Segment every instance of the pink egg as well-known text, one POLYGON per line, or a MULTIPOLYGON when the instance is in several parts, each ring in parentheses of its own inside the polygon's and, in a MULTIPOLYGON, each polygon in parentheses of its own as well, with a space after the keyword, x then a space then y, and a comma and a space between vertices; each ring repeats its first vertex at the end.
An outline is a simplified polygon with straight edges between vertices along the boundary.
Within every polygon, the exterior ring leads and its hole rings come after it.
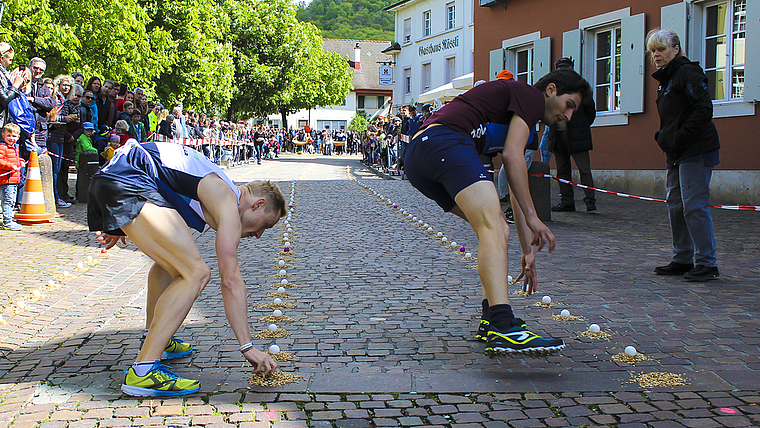
POLYGON ((289 247, 284 247, 284 252, 289 252, 290 248, 289 250, 289 247))
POLYGON ((464 246, 461 246, 459 250, 461 252, 465 252, 465 250, 466 250, 464 246))
POLYGON ((393 206, 394 208, 398 208, 397 204, 394 204, 393 206))

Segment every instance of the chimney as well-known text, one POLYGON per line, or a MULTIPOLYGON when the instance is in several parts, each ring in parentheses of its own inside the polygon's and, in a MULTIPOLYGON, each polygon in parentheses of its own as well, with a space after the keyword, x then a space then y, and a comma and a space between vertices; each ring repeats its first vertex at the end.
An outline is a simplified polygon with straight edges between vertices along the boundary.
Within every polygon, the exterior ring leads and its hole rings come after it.
POLYGON ((359 47, 359 43, 356 43, 356 45, 354 49, 354 68, 355 72, 361 72, 360 60, 361 54, 361 48, 359 47))

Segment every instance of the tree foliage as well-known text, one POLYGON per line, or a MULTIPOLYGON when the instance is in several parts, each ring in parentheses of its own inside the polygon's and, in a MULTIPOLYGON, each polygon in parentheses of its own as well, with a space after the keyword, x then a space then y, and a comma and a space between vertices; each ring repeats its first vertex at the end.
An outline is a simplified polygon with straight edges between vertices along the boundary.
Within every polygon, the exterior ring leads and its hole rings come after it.
POLYGON ((156 93, 159 98, 169 103, 179 102, 206 111, 225 109, 229 104, 232 93, 233 74, 232 49, 227 40, 230 28, 229 18, 222 7, 212 0, 141 0, 142 5, 152 20, 147 28, 151 30, 161 28, 169 34, 172 41, 161 47, 170 57, 170 66, 163 70, 156 80, 161 83, 156 86, 156 93))
POLYGON ((296 18, 302 21, 310 22, 317 26, 322 32, 323 37, 331 38, 374 40, 394 40, 394 14, 382 9, 390 4, 388 0, 314 0, 307 5, 301 1, 296 18))
POLYGON ((336 54, 324 52, 319 30, 311 24, 298 21, 295 14, 295 8, 289 0, 256 0, 245 3, 249 8, 238 7, 233 0, 229 0, 229 11, 232 24, 232 44, 234 52, 236 88, 227 117, 233 119, 255 114, 262 116, 277 112, 285 112, 340 103, 351 89, 351 75, 346 61, 336 54))
POLYGON ((363 114, 358 114, 358 113, 354 116, 349 124, 348 129, 351 131, 355 131, 359 133, 366 131, 370 123, 365 116, 367 115, 363 111, 359 111, 363 114))
POLYGON ((323 51, 320 32, 314 25, 298 21, 295 8, 289 0, 88 0, 69 2, 62 0, 8 0, 0 29, 6 33, 0 39, 11 43, 15 51, 15 63, 25 63, 32 57, 39 56, 47 61, 47 76, 80 71, 85 75, 113 79, 132 87, 141 86, 154 98, 167 104, 182 102, 185 108, 225 115, 230 119, 244 119, 256 114, 264 115, 280 111, 336 104, 345 98, 350 88, 351 75, 345 59, 323 51))
POLYGON ((164 47, 171 44, 171 36, 160 28, 146 30, 149 18, 144 9, 133 0, 92 0, 84 2, 66 2, 62 0, 10 0, 7 4, 2 24, 3 31, 9 33, 3 37, 12 44, 19 60, 24 61, 36 56, 44 58, 48 65, 48 75, 79 71, 87 75, 107 75, 112 78, 133 85, 139 82, 152 81, 172 62, 164 47))

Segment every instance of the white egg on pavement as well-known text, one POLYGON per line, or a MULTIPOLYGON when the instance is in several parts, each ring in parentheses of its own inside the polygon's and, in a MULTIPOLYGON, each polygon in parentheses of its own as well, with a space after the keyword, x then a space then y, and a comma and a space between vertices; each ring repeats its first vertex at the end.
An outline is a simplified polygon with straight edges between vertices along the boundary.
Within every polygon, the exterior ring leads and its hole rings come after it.
POLYGON ((570 314, 569 310, 565 309, 561 311, 561 316, 565 317, 569 317, 570 315, 570 314))
POLYGON ((276 354, 280 352, 280 348, 278 345, 274 344, 269 347, 269 352, 273 354, 276 354))
POLYGON ((274 332, 278 330, 278 326, 275 324, 270 324, 268 328, 269 328, 270 331, 274 332))
POLYGON ((281 269, 279 272, 280 275, 286 275, 287 273, 285 269, 281 269))
POLYGON ((282 310, 278 309, 276 309, 273 311, 273 315, 277 317, 279 317, 283 315, 283 314, 282 310))
POLYGON ((279 287, 278 290, 278 292, 282 293, 286 292, 286 289, 283 287, 279 287))
POLYGON ((542 303, 547 304, 551 303, 552 300, 550 296, 546 295, 542 297, 542 303))
POLYGON ((625 354, 629 356, 635 356, 637 353, 637 351, 635 347, 631 346, 627 346, 624 350, 625 354))
POLYGON ((282 303, 282 299, 278 297, 279 298, 275 298, 274 301, 275 304, 280 304, 282 303))
POLYGON ((591 324, 588 329, 591 333, 599 333, 600 331, 600 327, 596 324, 591 324))

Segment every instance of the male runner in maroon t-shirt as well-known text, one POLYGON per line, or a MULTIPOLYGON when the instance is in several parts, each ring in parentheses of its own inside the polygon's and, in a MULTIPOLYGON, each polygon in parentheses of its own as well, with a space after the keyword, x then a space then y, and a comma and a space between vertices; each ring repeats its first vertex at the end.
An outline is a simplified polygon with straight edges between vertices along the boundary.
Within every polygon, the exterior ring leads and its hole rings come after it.
POLYGON ((517 81, 497 80, 478 85, 434 113, 414 136, 405 156, 405 170, 411 184, 443 208, 466 220, 471 224, 479 239, 478 268, 485 297, 483 304, 484 313, 478 335, 487 341, 486 356, 517 353, 542 355, 560 350, 565 345, 561 339, 542 338, 527 330, 523 320, 514 317, 509 302, 507 287, 507 246, 509 231, 495 187, 479 156, 489 144, 487 128, 493 124, 510 126, 505 140, 498 143, 510 186, 517 206, 513 207, 519 234, 526 237, 532 233, 532 240, 524 239, 521 276, 525 276, 524 291, 534 293, 537 285, 534 245, 540 250, 547 244, 550 252, 554 249, 556 240, 550 230, 538 219, 529 192, 524 150, 531 131, 540 119, 547 126, 569 119, 581 103, 583 96, 591 96, 588 83, 572 70, 557 70, 541 78, 533 87, 517 81))

